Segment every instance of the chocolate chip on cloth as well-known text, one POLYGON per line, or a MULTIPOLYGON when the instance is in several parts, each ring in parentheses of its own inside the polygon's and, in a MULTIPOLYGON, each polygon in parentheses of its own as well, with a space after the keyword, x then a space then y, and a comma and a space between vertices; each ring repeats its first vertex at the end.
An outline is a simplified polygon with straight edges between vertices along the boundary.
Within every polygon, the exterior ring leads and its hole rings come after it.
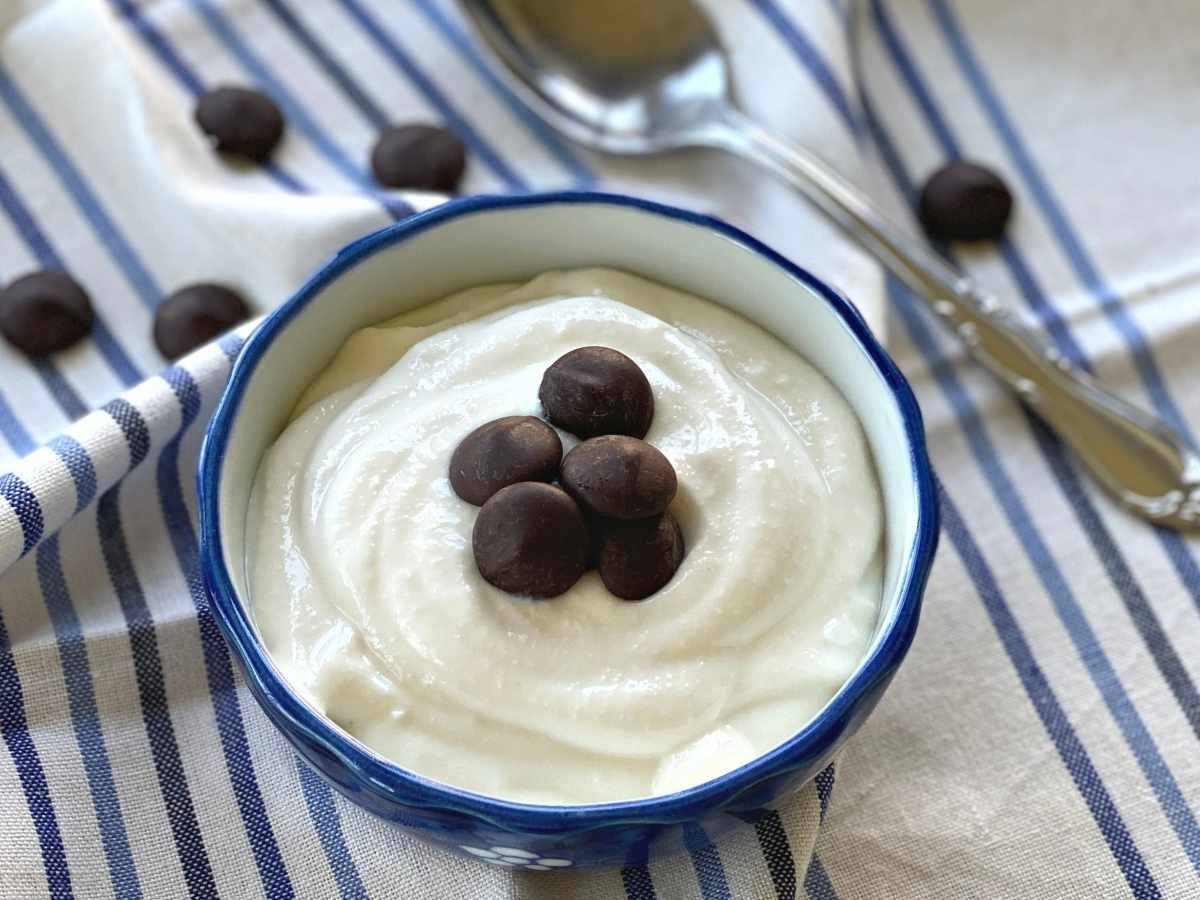
POLYGON ((502 488, 523 481, 550 482, 556 478, 562 455, 562 443, 557 432, 542 420, 531 416, 508 416, 484 424, 467 435, 455 450, 450 460, 449 479, 456 494, 464 500, 475 505, 481 505, 502 488))
POLYGON ((994 171, 975 163, 956 160, 946 164, 932 174, 921 190, 918 206, 918 217, 928 234, 935 239, 967 241, 997 239, 1003 235, 1013 207, 1013 196, 1004 181, 994 171))
POLYGON ((221 152, 243 157, 261 163, 268 160, 283 135, 284 118, 277 105, 268 96, 249 88, 226 86, 211 90, 201 96, 195 109, 195 120, 202 130, 213 139, 216 149, 221 152))
POLYGON ((556 360, 545 372, 539 390, 539 399, 552 423, 584 439, 602 435, 615 434, 643 438, 649 430, 654 414, 654 399, 650 383, 639 366, 627 356, 611 348, 591 346, 573 350, 556 360))
POLYGON ((682 533, 677 521, 668 511, 660 516, 636 521, 606 521, 600 545, 598 568, 603 583, 611 593, 625 600, 641 600, 657 592, 669 582, 684 558, 685 548, 682 533))
POLYGON ((200 283, 180 289, 161 302, 155 311, 153 335, 156 346, 165 358, 173 360, 204 344, 249 318, 249 310, 241 296, 228 288, 217 284, 200 283))
POLYGON ((42 357, 69 347, 91 332, 94 319, 92 304, 86 292, 74 279, 63 271, 45 270, 18 278, 0 292, 0 332, 12 345, 32 357, 42 357))
POLYGON ((562 463, 562 483, 567 492, 584 508, 601 516, 625 520, 648 518, 664 512, 676 494, 677 476, 671 463, 658 449, 639 439, 621 435, 606 435, 584 441, 569 452, 562 463))
POLYGON ((574 501, 560 488, 540 482, 521 482, 504 488, 491 497, 482 507, 474 525, 472 541, 475 560, 481 576, 492 585, 510 593, 546 598, 556 596, 568 590, 584 572, 588 561, 590 536, 582 513, 574 501))
POLYGON ((378 182, 389 188, 453 192, 464 174, 467 152, 458 137, 447 129, 423 124, 410 124, 388 128, 380 134, 372 151, 371 165, 378 182))

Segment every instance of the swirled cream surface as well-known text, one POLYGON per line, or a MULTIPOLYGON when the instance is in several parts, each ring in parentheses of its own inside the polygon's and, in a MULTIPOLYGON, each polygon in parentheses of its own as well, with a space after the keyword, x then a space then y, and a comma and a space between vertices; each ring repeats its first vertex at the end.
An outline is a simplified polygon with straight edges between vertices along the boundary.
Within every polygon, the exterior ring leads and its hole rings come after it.
POLYGON ((797 354, 757 326, 714 304, 621 272, 594 269, 547 273, 523 285, 491 285, 468 290, 353 335, 303 398, 256 474, 248 523, 248 573, 254 618, 271 654, 290 681, 334 722, 378 752, 422 776, 500 798, 551 804, 608 802, 670 792, 708 780, 768 751, 802 727, 852 674, 870 642, 880 606, 882 506, 873 464, 859 421, 836 389, 797 354), (644 602, 625 602, 610 595, 593 571, 552 601, 516 598, 484 582, 473 563, 471 533, 478 509, 455 496, 447 480, 448 460, 458 441, 478 425, 503 415, 539 413, 538 388, 544 370, 567 350, 598 344, 621 350, 641 366, 655 390, 656 412, 647 440, 668 456, 679 476, 679 492, 672 506, 686 538, 687 554, 671 583, 644 602))

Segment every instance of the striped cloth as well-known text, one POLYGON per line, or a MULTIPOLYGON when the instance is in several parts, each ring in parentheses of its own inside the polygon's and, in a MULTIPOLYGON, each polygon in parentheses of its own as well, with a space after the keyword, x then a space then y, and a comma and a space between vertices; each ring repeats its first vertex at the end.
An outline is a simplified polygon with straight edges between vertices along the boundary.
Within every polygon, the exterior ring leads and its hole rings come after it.
MULTIPOLYGON (((915 301, 821 224, 795 196, 734 160, 699 153, 652 161, 598 159, 563 145, 490 75, 448 0, 7 0, 0 16, 0 279, 44 266, 66 267, 88 286, 98 308, 98 329, 86 345, 34 365, 0 345, 0 501, 0 897, 569 897, 592 898, 1200 897, 1200 543, 1129 520, 1097 491, 1058 443, 944 337, 915 301), (197 575, 192 477, 202 426, 241 341, 235 334, 164 371, 149 341, 150 312, 163 294, 193 279, 225 280, 268 309, 329 249, 431 200, 378 194, 364 170, 365 153, 381 124, 410 118, 445 121, 469 146, 468 192, 592 185, 666 198, 728 217, 842 287, 876 317, 889 296, 889 344, 920 395, 941 484, 946 533, 914 649, 883 703, 836 765, 805 792, 717 845, 688 845, 677 858, 623 871, 544 875, 493 869, 427 849, 345 803, 297 761, 243 688, 213 622, 197 575), (195 93, 220 82, 258 82, 282 103, 291 129, 273 167, 235 172, 212 159, 187 120, 195 93)), ((712 0, 749 109, 784 133, 806 141, 900 214, 923 175, 947 156, 978 157, 1002 169, 1019 194, 1010 237, 991 248, 948 247, 949 255, 1036 320, 1063 353, 1181 428, 1200 422, 1195 293, 1199 274, 1200 9, 1182 0, 998 4, 975 0, 758 0, 712 0)))

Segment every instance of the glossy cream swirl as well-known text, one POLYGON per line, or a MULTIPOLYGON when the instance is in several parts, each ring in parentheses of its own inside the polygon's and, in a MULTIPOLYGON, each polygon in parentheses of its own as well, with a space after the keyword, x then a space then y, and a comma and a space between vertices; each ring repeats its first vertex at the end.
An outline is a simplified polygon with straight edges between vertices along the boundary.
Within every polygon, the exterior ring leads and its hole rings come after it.
POLYGON ((293 420, 265 456, 255 483, 248 532, 250 593, 255 619, 270 651, 289 679, 338 725, 395 762, 430 778, 495 796, 531 802, 578 803, 627 799, 675 790, 713 777, 760 754, 795 732, 827 701, 857 665, 871 637, 880 604, 881 500, 868 448, 856 417, 836 390, 804 360, 755 325, 713 304, 616 271, 585 270, 542 275, 526 285, 474 288, 353 336, 300 402, 293 420), (645 602, 618 601, 591 571, 564 595, 546 602, 515 598, 483 582, 472 560, 471 529, 478 510, 453 494, 445 473, 455 444, 478 424, 504 415, 539 413, 537 390, 544 368, 569 349, 596 343, 617 348, 640 364, 653 386, 657 410, 648 438, 674 463, 681 487, 672 507, 684 531, 688 556, 669 585, 645 602))

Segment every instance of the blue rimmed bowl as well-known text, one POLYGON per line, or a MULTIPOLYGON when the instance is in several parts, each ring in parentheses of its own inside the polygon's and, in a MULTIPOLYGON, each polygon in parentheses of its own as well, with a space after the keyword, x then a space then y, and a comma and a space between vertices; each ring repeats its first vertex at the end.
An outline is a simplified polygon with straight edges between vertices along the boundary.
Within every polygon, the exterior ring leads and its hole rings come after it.
POLYGON ((352 802, 432 842, 490 862, 546 870, 580 866, 636 864, 681 847, 681 830, 698 825, 716 839, 726 824, 773 804, 815 776, 872 711, 910 647, 937 539, 938 511, 919 410, 910 388, 850 302, 822 282, 743 232, 714 219, 638 199, 593 193, 561 193, 516 197, 479 197, 452 202, 361 239, 341 251, 259 327, 246 342, 206 435, 199 468, 202 568, 217 619, 262 709, 304 758, 352 802), (838 387, 860 417, 874 455, 885 506, 884 588, 881 612, 870 649, 856 671, 819 713, 785 742, 736 770, 683 792, 641 800, 568 807, 515 803, 450 787, 416 775, 364 746, 303 700, 288 684, 264 648, 247 603, 243 545, 249 494, 260 459, 284 426, 300 394, 354 331, 464 288, 487 283, 525 280, 545 270, 601 265, 623 269, 720 303, 763 326, 808 359, 838 387))

